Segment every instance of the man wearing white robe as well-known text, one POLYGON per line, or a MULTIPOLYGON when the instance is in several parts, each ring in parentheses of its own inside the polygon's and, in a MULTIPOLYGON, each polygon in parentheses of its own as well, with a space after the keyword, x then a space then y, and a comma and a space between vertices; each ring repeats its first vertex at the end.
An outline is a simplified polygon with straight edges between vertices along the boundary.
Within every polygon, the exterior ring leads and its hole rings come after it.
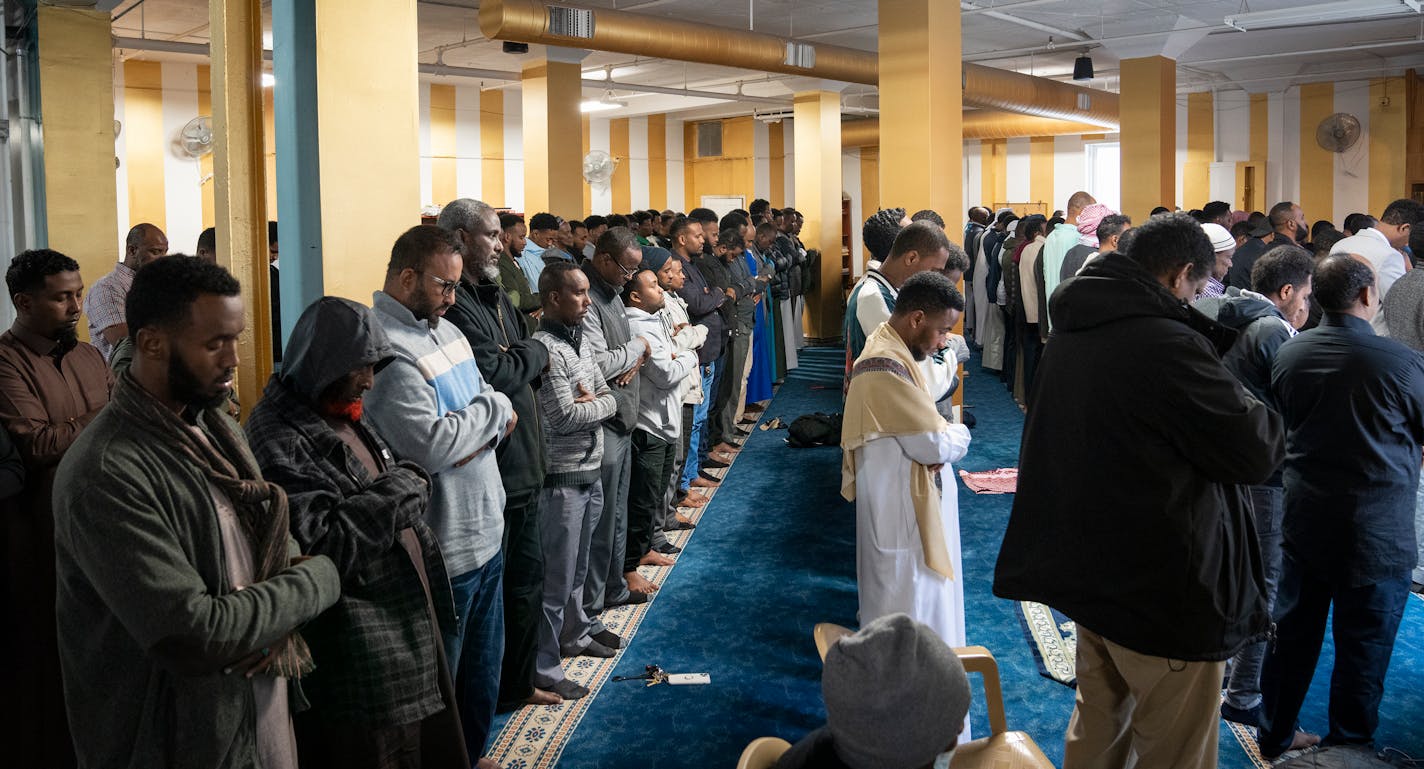
POLYGON ((872 332, 853 370, 842 428, 843 465, 842 494, 856 502, 859 620, 862 625, 887 614, 903 612, 931 627, 951 646, 966 646, 956 483, 951 464, 964 457, 971 439, 966 426, 947 423, 936 410, 919 363, 944 346, 946 337, 964 310, 963 297, 939 272, 922 272, 902 284, 892 316, 872 332))

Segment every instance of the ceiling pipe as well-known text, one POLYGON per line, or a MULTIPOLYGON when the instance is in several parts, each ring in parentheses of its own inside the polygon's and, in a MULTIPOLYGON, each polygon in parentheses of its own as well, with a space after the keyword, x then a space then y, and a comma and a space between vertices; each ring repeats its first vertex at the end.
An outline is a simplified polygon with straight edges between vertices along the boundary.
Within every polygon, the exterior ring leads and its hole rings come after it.
MULTIPOLYGON (((1026 137, 1112 133, 1097 125, 990 110, 976 110, 963 113, 963 139, 1000 139, 1026 137)), ((867 147, 878 146, 880 142, 878 118, 843 121, 841 125, 842 147, 867 147)))
MULTIPOLYGON (((552 6, 542 0, 483 0, 479 12, 480 29, 486 38, 576 48, 734 67, 878 86, 878 56, 874 53, 837 46, 800 43, 770 34, 737 31, 674 19, 652 17, 617 10, 579 8, 562 3, 552 6), (586 14, 590 22, 587 36, 553 35, 548 29, 551 6, 578 16, 586 14), (813 63, 808 68, 786 63, 789 43, 814 49, 813 63)), ((1118 95, 984 66, 965 64, 963 68, 963 100, 965 104, 1057 119, 1092 123, 1103 129, 1118 129, 1118 95), (1087 107, 1079 106, 1085 96, 1087 107)))

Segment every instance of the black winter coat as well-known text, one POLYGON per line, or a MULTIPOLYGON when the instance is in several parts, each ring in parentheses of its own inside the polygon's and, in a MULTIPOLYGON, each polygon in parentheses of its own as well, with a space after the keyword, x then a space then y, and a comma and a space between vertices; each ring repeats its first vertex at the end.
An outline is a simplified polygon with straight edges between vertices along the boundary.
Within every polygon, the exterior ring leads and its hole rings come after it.
POLYGON ((1039 364, 1022 443, 1018 491, 996 567, 994 593, 1000 597, 1041 602, 1053 606, 1090 630, 1142 654, 1189 661, 1221 661, 1265 634, 1271 623, 1264 598, 1264 569, 1244 484, 1258 484, 1268 478, 1283 459, 1282 419, 1248 394, 1220 361, 1236 335, 1180 303, 1129 257, 1111 253, 1088 266, 1083 275, 1064 282, 1049 301, 1056 325, 1039 364))
POLYGON ((548 349, 530 337, 524 315, 514 306, 507 293, 496 283, 473 284, 462 278, 456 294, 455 304, 447 310, 445 318, 463 333, 470 344, 477 367, 489 385, 509 398, 518 419, 513 434, 496 447, 496 458, 507 496, 507 504, 529 502, 542 486, 547 466, 547 457, 535 395, 539 384, 538 379, 548 362, 548 349))

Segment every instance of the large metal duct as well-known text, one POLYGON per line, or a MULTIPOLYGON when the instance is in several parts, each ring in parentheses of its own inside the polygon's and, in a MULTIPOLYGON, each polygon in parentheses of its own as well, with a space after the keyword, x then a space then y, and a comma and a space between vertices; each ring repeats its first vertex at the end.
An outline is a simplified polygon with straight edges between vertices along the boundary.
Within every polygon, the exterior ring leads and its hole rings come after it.
MULTIPOLYGON (((963 139, 1000 139, 1022 137, 1090 134, 1103 134, 1107 129, 1095 124, 1075 122, 993 110, 976 110, 963 113, 963 139)), ((880 142, 878 118, 844 121, 841 127, 842 147, 867 147, 878 146, 880 142)))
MULTIPOLYGON (((607 9, 592 9, 535 0, 482 0, 479 11, 480 32, 491 39, 569 47, 735 67, 878 86, 878 59, 877 54, 838 46, 797 42, 771 34, 738 31, 678 20, 607 9)), ((1118 95, 965 62, 963 66, 963 100, 965 104, 1054 119, 1091 123, 1097 128, 1118 130, 1118 95)))

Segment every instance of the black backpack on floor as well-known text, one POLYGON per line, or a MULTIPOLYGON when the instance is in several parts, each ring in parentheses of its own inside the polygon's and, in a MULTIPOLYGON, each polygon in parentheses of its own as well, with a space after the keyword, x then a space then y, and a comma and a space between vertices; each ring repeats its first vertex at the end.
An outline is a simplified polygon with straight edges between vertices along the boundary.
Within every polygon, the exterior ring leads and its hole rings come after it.
POLYGON ((804 415, 794 420, 789 427, 789 436, 786 440, 787 444, 794 448, 804 448, 820 446, 839 446, 841 440, 842 414, 818 413, 804 415))

